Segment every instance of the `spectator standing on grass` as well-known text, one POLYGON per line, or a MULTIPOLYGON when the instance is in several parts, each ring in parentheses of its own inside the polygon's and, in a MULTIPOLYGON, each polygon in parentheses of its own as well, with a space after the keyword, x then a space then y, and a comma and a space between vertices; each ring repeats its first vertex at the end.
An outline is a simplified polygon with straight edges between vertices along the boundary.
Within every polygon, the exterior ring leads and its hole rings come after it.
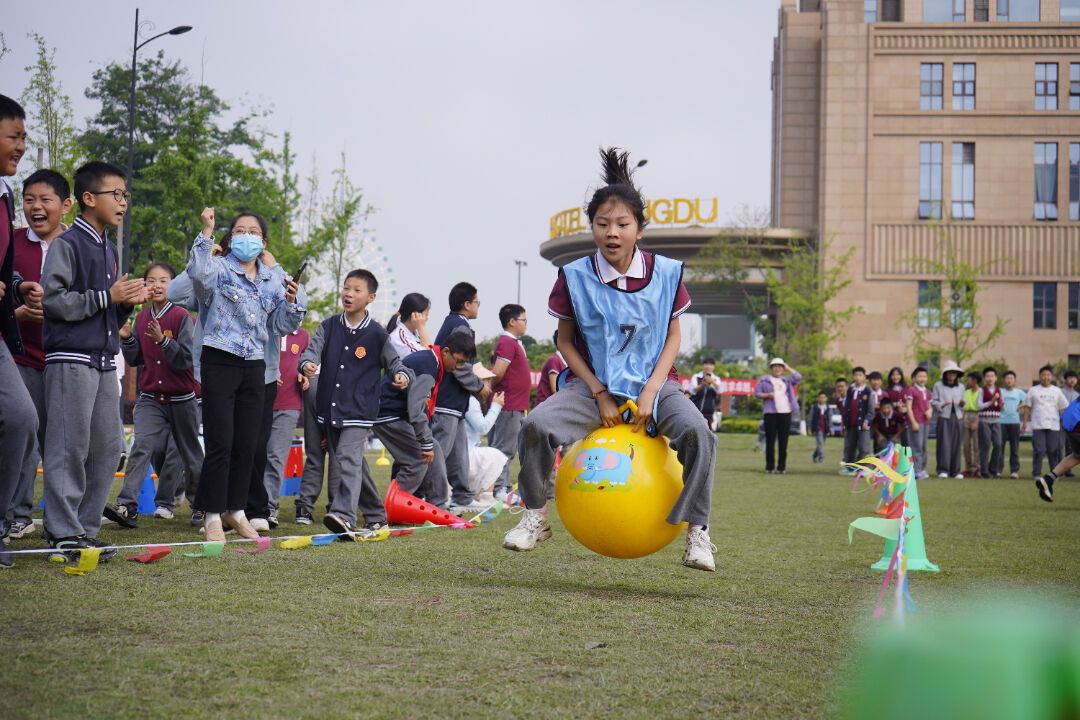
POLYGON ((904 390, 904 396, 908 411, 909 426, 908 439, 912 451, 917 479, 924 479, 929 476, 927 470, 928 462, 927 446, 929 433, 929 425, 933 416, 933 407, 931 403, 931 392, 926 386, 928 375, 926 368, 919 366, 912 372, 912 384, 904 390))
POLYGON ((1019 478, 1020 465, 1019 452, 1022 418, 1027 419, 1027 408, 1023 405, 1026 398, 1026 391, 1016 387, 1016 375, 1014 371, 1008 369, 1003 375, 1004 388, 1001 392, 1003 405, 1001 411, 1000 422, 1003 450, 1006 444, 1009 448, 1010 478, 1015 479, 1019 478))
POLYGON ((702 362, 702 370, 691 377, 690 384, 690 396, 695 405, 700 409, 709 426, 710 430, 714 430, 714 424, 713 419, 721 393, 721 381, 715 371, 716 361, 712 358, 705 358, 702 362))
POLYGON ((953 477, 958 479, 963 477, 961 470, 961 455, 963 428, 962 421, 964 402, 964 388, 958 383, 963 370, 952 360, 946 362, 942 372, 942 379, 934 385, 931 402, 933 408, 938 417, 936 434, 937 446, 937 472, 939 478, 953 477))
POLYGON ((794 387, 801 381, 802 375, 791 368, 781 358, 777 357, 770 362, 770 373, 759 378, 754 395, 763 401, 764 422, 766 438, 766 473, 786 474, 787 447, 792 413, 798 412, 798 402, 794 387))
MULTIPOLYGON (((852 382, 847 391, 842 416, 842 421, 844 428, 844 463, 852 463, 871 454, 872 448, 870 427, 873 416, 873 403, 871 390, 866 384, 866 370, 858 365, 852 372, 852 382)), ((852 471, 846 467, 840 471, 846 474, 852 471)))
POLYGON ((807 419, 807 430, 815 437, 815 449, 812 455, 812 462, 819 464, 824 462, 824 456, 825 440, 828 434, 830 421, 829 414, 828 398, 825 392, 819 392, 815 404, 810 408, 807 419))
POLYGON ((279 341, 280 351, 278 389, 274 400, 272 425, 267 444, 267 458, 264 474, 264 482, 268 499, 268 524, 272 527, 278 526, 278 516, 282 480, 303 404, 302 393, 309 388, 310 380, 298 371, 299 359, 310 343, 310 334, 302 327, 291 333, 281 337, 279 341))
POLYGON ((1048 459, 1051 467, 1057 466, 1061 459, 1061 433, 1060 414, 1069 404, 1060 388, 1053 384, 1053 367, 1045 364, 1039 371, 1039 382, 1028 391, 1023 405, 1029 409, 1027 421, 1022 425, 1021 432, 1030 424, 1032 432, 1032 478, 1039 478, 1042 473, 1042 465, 1044 458, 1048 459))
POLYGON ((1000 419, 1003 402, 1001 390, 996 383, 997 379, 996 368, 986 367, 982 374, 984 382, 978 404, 979 420, 979 456, 980 478, 1000 478, 1003 468, 1001 424, 1000 419))
POLYGON ((967 373, 964 380, 963 407, 963 440, 962 444, 964 457, 964 476, 974 477, 979 474, 979 403, 981 396, 981 374, 976 371, 967 373))

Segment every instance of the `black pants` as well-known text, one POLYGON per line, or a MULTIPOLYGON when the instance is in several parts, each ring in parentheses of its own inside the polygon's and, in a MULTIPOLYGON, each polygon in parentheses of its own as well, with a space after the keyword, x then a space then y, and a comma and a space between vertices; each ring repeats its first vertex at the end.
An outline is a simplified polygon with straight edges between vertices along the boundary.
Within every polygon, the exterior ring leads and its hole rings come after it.
POLYGON ((245 515, 249 518, 269 518, 269 498, 265 484, 264 477, 267 461, 267 448, 273 422, 273 410, 277 393, 277 385, 276 381, 264 385, 264 397, 261 417, 257 427, 258 433, 255 446, 245 511, 245 515))
POLYGON ((265 363, 261 360, 249 361, 216 348, 204 347, 202 353, 203 426, 204 430, 205 457, 194 509, 216 513, 245 509, 247 502, 255 447, 260 426, 257 421, 263 412, 265 363))
POLYGON ((1020 424, 1002 423, 1001 426, 1002 431, 1003 447, 1008 446, 1009 463, 1011 475, 1020 473, 1020 458, 1019 454, 1020 436, 1020 424))
POLYGON ((787 447, 790 425, 791 413, 766 413, 764 417, 766 440, 766 470, 771 472, 774 468, 781 471, 786 470, 787 447), (779 451, 775 453, 778 456, 774 466, 774 447, 779 451))

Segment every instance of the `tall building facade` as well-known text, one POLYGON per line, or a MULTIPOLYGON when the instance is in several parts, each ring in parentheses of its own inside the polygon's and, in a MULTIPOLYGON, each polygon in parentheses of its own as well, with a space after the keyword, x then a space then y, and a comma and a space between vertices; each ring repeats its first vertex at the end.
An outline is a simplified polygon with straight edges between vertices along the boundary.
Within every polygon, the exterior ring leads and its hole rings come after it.
POLYGON ((1023 383, 1033 379, 1042 363, 1063 360, 1080 367, 1080 0, 781 0, 772 74, 773 91, 772 226, 802 230, 825 245, 822 262, 827 266, 849 251, 849 285, 835 301, 836 307, 861 306, 832 351, 882 371, 899 364, 909 371, 916 361, 942 362, 950 357, 915 357, 905 316, 911 316, 948 347, 938 300, 945 292, 946 304, 961 291, 929 273, 923 259, 944 260, 947 242, 962 261, 982 268, 978 301, 984 330, 999 316, 1007 321, 1005 336, 978 358, 1005 358, 1023 383))

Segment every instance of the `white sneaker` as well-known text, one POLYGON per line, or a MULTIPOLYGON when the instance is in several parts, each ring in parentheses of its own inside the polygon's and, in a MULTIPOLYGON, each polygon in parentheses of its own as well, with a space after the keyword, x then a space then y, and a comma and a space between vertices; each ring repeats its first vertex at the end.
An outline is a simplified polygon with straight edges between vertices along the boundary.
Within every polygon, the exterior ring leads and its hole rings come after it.
POLYGON ((552 531, 544 510, 536 510, 526 509, 520 522, 504 536, 503 547, 510 550, 521 551, 528 551, 534 549, 537 543, 552 537, 552 531))
POLYGON ((959 473, 955 475, 952 477, 955 479, 964 479, 965 476, 961 473, 959 473))
POLYGON ((682 563, 687 567, 709 571, 715 571, 714 553, 716 552, 716 546, 712 543, 707 531, 696 527, 688 531, 687 538, 687 544, 682 563))
POLYGON ((167 508, 159 506, 155 510, 153 516, 159 519, 173 519, 174 515, 173 511, 167 508))
POLYGON ((18 539, 28 537, 36 532, 36 526, 32 521, 25 523, 18 521, 12 523, 9 529, 9 538, 18 539))
POLYGON ((940 479, 946 479, 949 477, 948 473, 940 473, 936 476, 940 479))
POLYGON ((250 525, 258 532, 269 532, 270 528, 268 520, 264 518, 254 518, 249 520, 250 525))
POLYGON ((482 503, 478 500, 473 499, 469 504, 465 505, 452 504, 448 509, 449 513, 459 516, 484 512, 489 506, 482 503))

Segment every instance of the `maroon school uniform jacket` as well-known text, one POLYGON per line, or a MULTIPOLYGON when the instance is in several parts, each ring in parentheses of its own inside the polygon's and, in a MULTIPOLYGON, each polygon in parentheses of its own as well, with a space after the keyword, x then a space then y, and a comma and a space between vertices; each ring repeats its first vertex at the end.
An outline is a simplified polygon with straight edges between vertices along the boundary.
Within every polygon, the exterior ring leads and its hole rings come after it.
MULTIPOLYGON (((28 228, 20 228, 14 232, 14 270, 24 281, 41 282, 42 258, 43 252, 40 244, 29 239, 28 228)), ((38 370, 44 370, 45 360, 43 345, 43 322, 18 321, 18 326, 23 345, 23 352, 14 356, 14 360, 18 364, 38 370)))
POLYGON ((187 310, 168 302, 159 314, 155 312, 152 306, 146 307, 137 315, 132 337, 123 341, 122 346, 125 361, 132 366, 143 365, 139 386, 142 397, 147 397, 160 403, 179 402, 195 399, 196 384, 194 379, 192 349, 194 323, 187 310), (151 318, 157 319, 165 336, 164 340, 159 346, 146 333, 151 318))

